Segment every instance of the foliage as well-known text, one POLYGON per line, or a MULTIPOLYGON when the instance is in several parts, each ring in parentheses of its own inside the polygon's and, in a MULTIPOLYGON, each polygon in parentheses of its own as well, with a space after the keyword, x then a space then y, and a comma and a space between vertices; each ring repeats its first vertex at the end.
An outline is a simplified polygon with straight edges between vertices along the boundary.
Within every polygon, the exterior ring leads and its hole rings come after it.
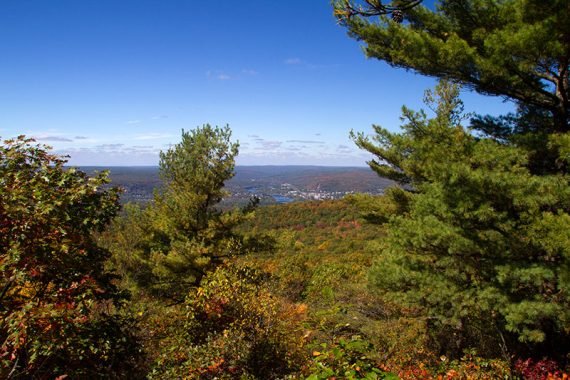
POLYGON ((235 232, 236 227, 251 216, 256 204, 255 200, 242 209, 223 211, 216 207, 226 194, 224 183, 233 176, 234 160, 239 144, 230 142, 231 133, 228 127, 222 128, 206 125, 188 132, 182 131, 182 141, 160 156, 160 174, 164 181, 164 188, 155 194, 155 201, 144 210, 133 207, 128 208, 125 217, 112 227, 110 235, 106 240, 117 248, 115 258, 116 265, 127 275, 131 283, 155 295, 181 301, 190 287, 196 286, 204 275, 228 258, 248 251, 248 242, 235 232))
MULTIPOLYGON (((362 223, 354 200, 350 197, 342 200, 292 203, 284 205, 262 207, 257 210, 254 218, 241 227, 260 236, 269 235, 278 242, 272 251, 256 253, 238 259, 268 274, 267 289, 275 296, 282 297, 306 309, 307 317, 305 324, 307 338, 329 345, 338 344, 339 339, 350 340, 352 336, 358 335, 367 340, 377 348, 368 345, 370 357, 376 357, 378 351, 383 353, 382 360, 397 353, 390 350, 396 347, 411 353, 415 351, 410 347, 423 345, 417 335, 407 334, 407 330, 399 322, 393 307, 371 293, 366 286, 367 281, 366 274, 372 262, 373 252, 366 249, 371 240, 379 236, 378 226, 362 223), (303 242, 303 247, 298 250, 293 249, 296 241, 303 242), (304 225, 303 230, 295 227, 300 224, 304 225)), ((302 371, 307 377, 310 372, 302 371)), ((308 358, 313 359, 308 351, 308 358)))
POLYGON ((161 152, 159 165, 160 175, 164 182, 164 190, 155 197, 159 208, 163 209, 167 219, 165 228, 166 232, 174 236, 179 235, 197 236, 201 232, 207 229, 210 223, 219 216, 219 212, 215 209, 215 205, 220 202, 227 193, 223 188, 225 181, 233 177, 234 165, 234 159, 238 152, 238 144, 230 142, 231 133, 229 127, 221 128, 206 125, 188 132, 182 131, 182 141, 165 152, 161 152))
POLYGON ((438 367, 432 370, 433 374, 437 374, 437 378, 456 379, 481 380, 508 379, 513 377, 511 371, 509 362, 501 359, 486 359, 481 357, 473 350, 468 350, 460 359, 450 360, 444 356, 440 356, 440 363, 438 367))
POLYGON ((92 236, 93 232, 103 229, 118 210, 118 189, 101 189, 108 182, 106 173, 101 173, 92 179, 74 168, 63 168, 67 160, 48 153, 46 147, 33 144, 33 140, 22 137, 5 141, 0 150, 0 292, 0 376, 4 378, 44 378, 60 375, 76 377, 105 377, 125 373, 136 359, 137 346, 130 333, 128 319, 123 318, 116 312, 128 295, 118 290, 114 283, 116 276, 104 270, 104 263, 110 253, 96 245, 92 236))
POLYGON ((395 134, 375 125, 376 134, 371 140, 361 134, 353 136, 359 146, 377 156, 369 165, 380 174, 399 181, 405 187, 389 190, 386 201, 368 208, 370 217, 377 222, 387 222, 389 236, 370 275, 371 282, 392 300, 400 300, 422 316, 441 350, 459 356, 463 348, 476 345, 484 355, 549 354, 561 357, 568 351, 570 237, 567 232, 569 219, 568 148, 570 82, 569 5, 568 1, 506 0, 441 0, 434 11, 420 6, 403 10, 404 24, 381 15, 375 22, 369 17, 383 13, 367 13, 377 2, 364 1, 367 5, 359 8, 349 0, 334 1, 335 14, 353 37, 366 43, 365 53, 395 66, 461 84, 482 94, 502 96, 517 103, 517 113, 499 117, 477 116, 467 131, 461 125, 462 107, 456 86, 443 83, 436 90, 437 103, 430 92, 426 98, 436 116, 429 120, 425 113, 403 109, 403 133, 395 134))
POLYGON ((411 69, 422 74, 458 82, 483 94, 503 96, 514 100, 525 107, 531 106, 549 114, 555 132, 568 132, 570 116, 570 48, 568 44, 570 37, 570 4, 564 0, 508 0, 504 1, 484 0, 440 0, 434 12, 423 6, 411 7, 404 12, 405 23, 394 22, 385 16, 380 16, 377 22, 371 21, 366 14, 354 14, 352 2, 348 0, 336 0, 334 4, 336 14, 341 24, 347 27, 350 36, 366 43, 365 51, 367 55, 387 62, 392 66, 411 69))
MULTIPOLYGON (((402 120, 407 122, 401 126, 402 134, 393 133, 379 126, 374 126, 375 134, 371 140, 361 133, 357 134, 351 132, 351 136, 359 147, 372 153, 377 157, 368 163, 380 176, 392 179, 402 184, 415 186, 431 180, 435 176, 445 170, 444 164, 448 161, 462 159, 465 153, 470 153, 469 148, 470 139, 460 124, 467 117, 463 113, 463 103, 458 97, 459 88, 444 81, 436 89, 436 95, 430 90, 426 91, 424 102, 436 113, 434 118, 428 120, 426 112, 422 110, 417 112, 402 106, 402 120)), ((388 212, 404 212, 409 193, 396 189, 389 189, 390 197, 398 200, 388 212)))
POLYGON ((526 380, 552 380, 563 379, 563 376, 568 377, 568 374, 563 374, 560 370, 558 363, 552 360, 544 359, 535 362, 531 359, 523 360, 519 359, 515 364, 515 371, 521 375, 526 380))
POLYGON ((200 287, 190 294, 186 301, 186 320, 183 334, 179 341, 166 348, 160 357, 152 377, 161 378, 251 378, 268 379, 277 378, 294 371, 302 357, 303 338, 300 323, 304 318, 304 309, 284 302, 273 296, 265 289, 263 275, 259 272, 248 267, 230 266, 222 266, 203 278, 200 287))
POLYGON ((135 293, 142 289, 151 289, 153 277, 148 246, 153 237, 151 227, 151 217, 150 206, 142 207, 138 204, 128 203, 123 208, 122 213, 113 220, 105 231, 96 235, 99 244, 109 250, 112 254, 106 265, 120 276, 121 287, 135 293))
POLYGON ((438 101, 436 116, 429 120, 421 113, 405 113, 408 123, 403 126, 403 134, 393 134, 378 127, 377 146, 362 136, 356 141, 379 156, 374 166, 381 172, 393 173, 412 185, 413 191, 393 190, 387 197, 401 213, 388 216, 388 238, 370 276, 372 283, 390 297, 420 310, 443 351, 455 356, 469 346, 477 346, 487 354, 502 354, 496 348, 516 351, 523 348, 515 341, 531 343, 548 342, 533 348, 546 352, 548 346, 557 347, 556 355, 569 348, 554 342, 567 342, 570 300, 569 261, 570 238, 568 234, 570 189, 565 175, 536 176, 527 169, 525 151, 487 139, 477 139, 458 124, 458 88, 443 82, 436 90, 438 101))
POLYGON ((422 0, 396 0, 385 3, 380 0, 365 0, 361 2, 354 3, 349 0, 344 0, 336 3, 335 10, 335 16, 342 22, 343 22, 357 15, 365 17, 385 15, 391 14, 392 20, 398 23, 403 22, 403 18, 404 12, 422 3, 422 0))
POLYGON ((312 354, 313 360, 307 371, 310 375, 305 379, 309 380, 342 379, 387 379, 392 380, 399 379, 399 377, 386 371, 382 370, 376 360, 368 356, 369 352, 373 351, 372 345, 356 336, 349 340, 341 339, 329 346, 324 343, 316 346, 312 354))

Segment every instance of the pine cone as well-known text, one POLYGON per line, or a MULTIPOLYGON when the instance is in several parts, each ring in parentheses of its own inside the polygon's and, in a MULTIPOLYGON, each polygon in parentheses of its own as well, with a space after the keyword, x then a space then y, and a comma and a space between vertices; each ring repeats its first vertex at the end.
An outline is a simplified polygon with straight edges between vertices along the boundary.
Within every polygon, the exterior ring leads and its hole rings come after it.
POLYGON ((397 23, 402 23, 402 22, 404 18, 404 13, 400 10, 397 9, 392 12, 392 20, 396 22, 397 23))

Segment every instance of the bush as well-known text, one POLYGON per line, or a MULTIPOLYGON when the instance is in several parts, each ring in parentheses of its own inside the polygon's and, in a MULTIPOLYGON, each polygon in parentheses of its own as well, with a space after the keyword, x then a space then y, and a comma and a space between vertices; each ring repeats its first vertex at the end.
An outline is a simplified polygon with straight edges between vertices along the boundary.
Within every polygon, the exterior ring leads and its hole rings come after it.
POLYGON ((324 344, 317 345, 312 353, 313 359, 306 371, 309 374, 306 380, 322 380, 335 378, 352 379, 398 379, 399 377, 383 370, 378 362, 369 355, 374 351, 373 347, 370 343, 355 336, 348 340, 340 339, 330 345, 324 344))
POLYGON ((259 272, 247 267, 222 266, 215 271, 205 276, 199 288, 186 298, 187 316, 183 337, 171 346, 164 349, 157 363, 153 376, 157 378, 250 378, 269 379, 278 378, 297 370, 302 359, 303 338, 300 323, 304 317, 304 308, 285 303, 274 297, 266 290, 264 276, 259 272))
POLYGON ((128 295, 118 290, 114 283, 117 277, 103 269, 109 253, 94 242, 92 232, 102 230, 119 209, 117 189, 101 190, 102 186, 108 182, 106 174, 102 173, 92 179, 76 169, 64 169, 65 160, 48 153, 45 146, 33 145, 33 140, 22 137, 5 141, 0 150, 0 342, 0 378, 46 378, 64 374, 73 377, 107 377, 123 373, 130 368, 138 353, 138 346, 129 332, 129 319, 120 317, 117 312, 128 295))

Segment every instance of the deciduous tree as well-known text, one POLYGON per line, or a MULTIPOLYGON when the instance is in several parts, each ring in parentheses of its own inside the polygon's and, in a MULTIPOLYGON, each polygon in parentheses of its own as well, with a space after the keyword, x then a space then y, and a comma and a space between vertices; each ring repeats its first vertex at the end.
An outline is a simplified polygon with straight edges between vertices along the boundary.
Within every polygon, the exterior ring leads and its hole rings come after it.
POLYGON ((90 378, 116 376, 129 369, 136 354, 136 346, 127 328, 127 321, 116 312, 127 296, 114 285, 115 275, 106 271, 104 265, 110 253, 97 245, 92 236, 93 232, 102 230, 119 209, 117 189, 103 189, 108 182, 106 172, 90 178, 79 170, 64 167, 67 160, 49 153, 46 147, 33 144, 33 140, 20 137, 5 142, 0 151, 0 378, 45 378, 63 375, 80 378, 90 378))

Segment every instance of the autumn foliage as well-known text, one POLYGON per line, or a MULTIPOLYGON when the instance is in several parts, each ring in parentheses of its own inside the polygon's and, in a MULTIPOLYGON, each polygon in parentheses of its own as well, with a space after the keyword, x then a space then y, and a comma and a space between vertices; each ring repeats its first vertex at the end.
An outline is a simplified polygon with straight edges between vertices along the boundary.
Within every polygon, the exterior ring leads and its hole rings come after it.
POLYGON ((77 170, 64 168, 65 160, 49 153, 44 147, 33 144, 33 140, 21 138, 6 141, 0 149, 0 339, 0 378, 49 378, 57 375, 102 377, 111 372, 117 374, 126 369, 136 353, 136 346, 127 330, 128 322, 117 314, 117 310, 127 298, 113 283, 115 276, 103 269, 109 253, 97 246, 92 237, 92 232, 103 229, 118 210, 118 190, 101 188, 107 181, 105 172, 92 179, 77 170))

